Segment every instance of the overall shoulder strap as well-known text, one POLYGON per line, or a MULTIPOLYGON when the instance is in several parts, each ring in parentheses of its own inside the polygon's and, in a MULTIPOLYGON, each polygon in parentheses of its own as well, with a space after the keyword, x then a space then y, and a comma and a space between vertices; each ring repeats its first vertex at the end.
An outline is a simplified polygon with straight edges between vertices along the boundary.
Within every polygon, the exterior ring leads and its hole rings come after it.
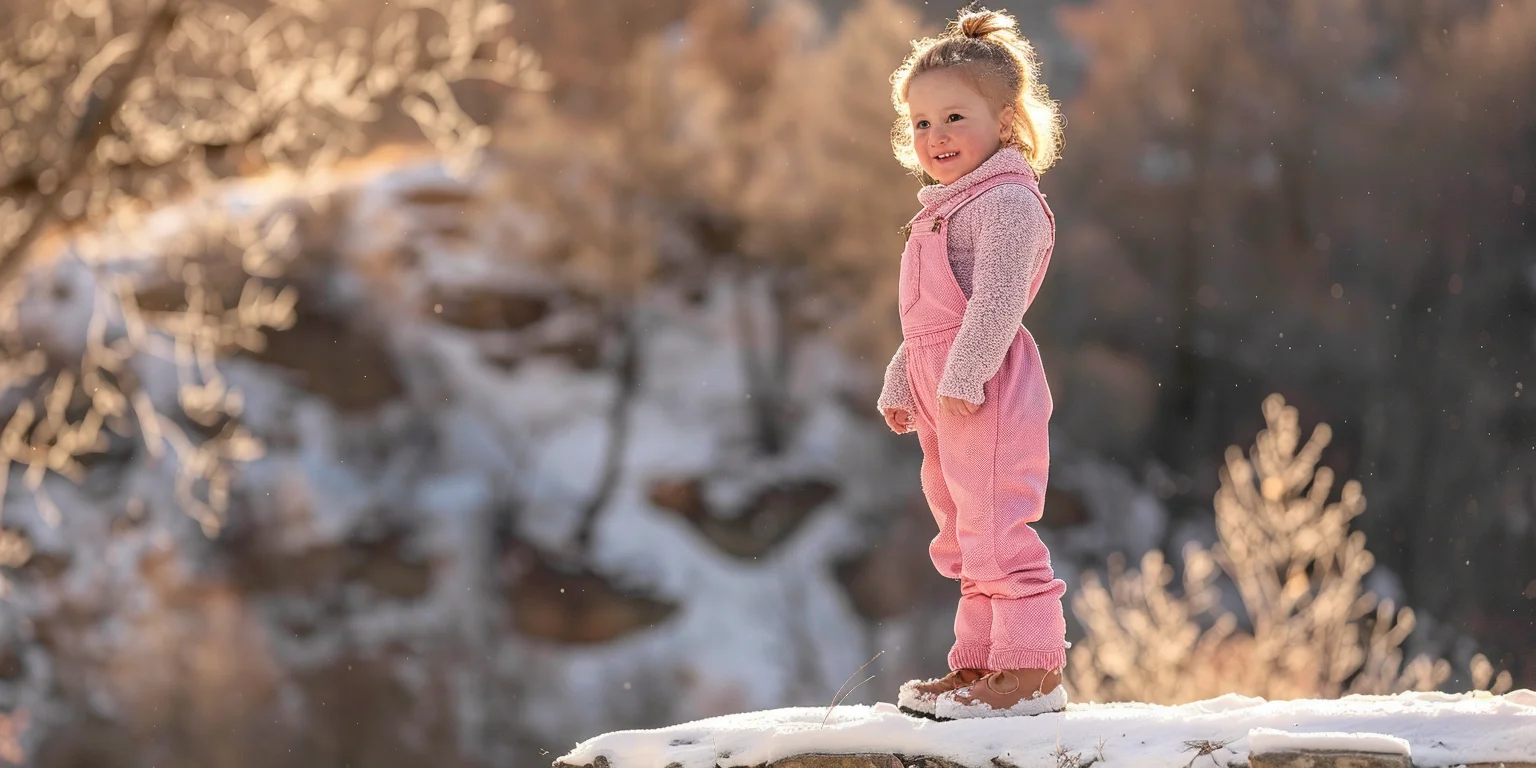
POLYGON ((1017 184, 1029 188, 1033 191, 1037 189, 1035 178, 1029 174, 1009 172, 996 175, 974 186, 946 203, 937 212, 937 216, 948 219, 962 208, 990 189, 1006 184, 1017 184))

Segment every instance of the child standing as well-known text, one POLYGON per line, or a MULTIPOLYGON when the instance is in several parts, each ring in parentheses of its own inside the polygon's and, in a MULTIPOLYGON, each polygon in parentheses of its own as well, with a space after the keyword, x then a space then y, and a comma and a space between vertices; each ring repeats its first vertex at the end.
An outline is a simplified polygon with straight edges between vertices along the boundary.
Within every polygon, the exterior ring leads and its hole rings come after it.
POLYGON ((966 11, 938 37, 920 40, 892 78, 896 120, 892 146, 904 164, 938 181, 919 190, 922 211, 908 224, 898 289, 903 340, 889 366, 878 406, 894 432, 916 431, 923 452, 922 487, 940 528, 929 549, 937 570, 962 585, 947 676, 903 684, 897 702, 907 713, 943 719, 1032 714, 1064 710, 1068 698, 1061 680, 1065 662, 1064 583, 1054 577, 1047 549, 1029 524, 1041 518, 1048 473, 1048 422, 1053 406, 1037 345, 1020 320, 1038 290, 1052 251, 1055 223, 1035 180, 1059 156, 1060 118, 1038 77, 1038 62, 1012 17, 995 11, 966 11))

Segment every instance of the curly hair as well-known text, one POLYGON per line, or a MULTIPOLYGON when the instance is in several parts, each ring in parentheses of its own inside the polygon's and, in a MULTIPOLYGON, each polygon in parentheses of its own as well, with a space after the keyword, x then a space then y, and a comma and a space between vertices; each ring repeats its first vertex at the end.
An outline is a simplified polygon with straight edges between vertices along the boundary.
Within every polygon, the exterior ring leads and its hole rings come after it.
POLYGON ((1039 77, 1039 61, 1032 45, 1020 34, 1015 19, 1007 13, 980 9, 967 9, 938 36, 914 41, 911 52, 892 76, 892 102, 898 115, 891 133, 892 147, 897 159, 907 168, 921 172, 914 148, 907 98, 910 82, 920 74, 957 67, 999 114, 1010 105, 1014 108, 1011 133, 1003 143, 1019 149, 1038 175, 1051 167, 1060 156, 1062 143, 1062 122, 1058 106, 1039 77))

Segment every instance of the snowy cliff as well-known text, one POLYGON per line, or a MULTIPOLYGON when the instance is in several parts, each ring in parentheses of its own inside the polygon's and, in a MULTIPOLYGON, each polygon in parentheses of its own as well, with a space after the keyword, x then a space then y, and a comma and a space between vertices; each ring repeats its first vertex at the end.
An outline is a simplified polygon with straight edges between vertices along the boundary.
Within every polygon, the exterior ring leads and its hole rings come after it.
MULTIPOLYGON (((785 449, 769 456, 756 448, 732 282, 711 279, 696 296, 657 285, 636 308, 639 368, 619 470, 585 552, 570 545, 583 510, 599 486, 616 384, 599 298, 539 267, 530 256, 552 238, 547 223, 499 193, 511 172, 490 162, 469 180, 453 179, 428 157, 371 164, 325 181, 259 179, 234 184, 216 205, 241 216, 281 209, 301 210, 297 249, 283 283, 298 289, 297 323, 222 366, 243 399, 244 422, 266 445, 235 481, 224 531, 210 539, 183 513, 172 491, 175 468, 125 439, 91 461, 83 484, 50 475, 43 488, 58 514, 15 481, 7 492, 3 524, 27 537, 34 555, 8 575, 8 600, 0 616, 0 707, 30 713, 23 744, 43 764, 129 765, 156 755, 235 756, 252 764, 341 757, 384 766, 455 754, 468 763, 548 761, 538 752, 594 732, 821 701, 872 655, 880 677, 849 702, 879 701, 897 681, 942 664, 955 596, 924 557, 932 523, 917 491, 915 445, 891 435, 874 417, 870 385, 880 363, 850 359, 829 341, 812 336, 796 347, 783 416, 785 449)), ((1067 580, 1114 549, 1135 555, 1159 543, 1166 523, 1156 497, 1116 466, 1062 449, 1053 477, 1072 513, 1045 532, 1067 580)), ((207 212, 193 204, 156 214, 147 250, 109 266, 84 264, 64 249, 34 270, 24 311, 68 357, 76 354, 104 276, 129 274, 141 304, 173 309, 183 289, 160 268, 153 242, 193 227, 207 212)), ((148 358, 134 365, 157 404, 174 407, 175 368, 148 358)), ((204 276, 211 290, 237 295, 241 275, 210 261, 204 276)))

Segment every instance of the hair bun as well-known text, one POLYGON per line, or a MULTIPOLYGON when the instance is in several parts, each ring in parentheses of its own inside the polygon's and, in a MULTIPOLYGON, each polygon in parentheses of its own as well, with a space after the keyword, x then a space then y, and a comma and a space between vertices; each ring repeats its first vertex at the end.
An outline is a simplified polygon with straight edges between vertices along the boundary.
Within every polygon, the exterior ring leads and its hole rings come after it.
POLYGON ((965 12, 957 19, 956 28, 962 36, 975 39, 985 39, 994 33, 1001 32, 1017 32, 1017 26, 1015 20, 1008 14, 1001 12, 985 10, 965 12))

